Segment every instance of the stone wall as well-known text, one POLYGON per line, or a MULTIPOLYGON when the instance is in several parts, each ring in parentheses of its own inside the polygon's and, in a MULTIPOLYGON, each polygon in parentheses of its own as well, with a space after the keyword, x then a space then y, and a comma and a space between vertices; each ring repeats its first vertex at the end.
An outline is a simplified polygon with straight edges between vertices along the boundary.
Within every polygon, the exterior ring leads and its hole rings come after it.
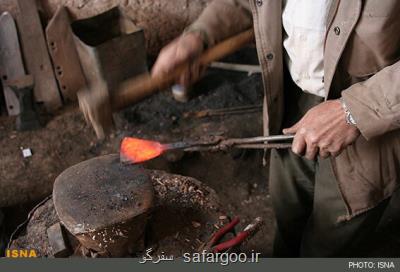
MULTIPOLYGON (((49 20, 59 6, 64 5, 68 7, 73 18, 79 19, 93 16, 113 7, 119 5, 124 11, 136 24, 144 29, 147 42, 148 53, 152 55, 157 54, 161 47, 180 34, 185 27, 195 20, 210 0, 116 0, 38 0, 38 4, 45 22, 49 20)), ((8 10, 14 15, 17 13, 16 0, 0 0, 0 12, 8 10)))

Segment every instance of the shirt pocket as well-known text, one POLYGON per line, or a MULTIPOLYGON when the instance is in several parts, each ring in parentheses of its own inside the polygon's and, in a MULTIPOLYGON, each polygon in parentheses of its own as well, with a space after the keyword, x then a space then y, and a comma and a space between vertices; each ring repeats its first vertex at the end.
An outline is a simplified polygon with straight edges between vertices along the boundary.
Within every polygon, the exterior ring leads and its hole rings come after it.
POLYGON ((364 17, 385 17, 389 16, 395 12, 398 14, 399 10, 398 0, 365 0, 363 4, 362 15, 364 17))
MULTIPOLYGON (((376 73, 387 66, 391 65, 400 59, 400 37, 399 33, 400 25, 400 17, 398 13, 394 14, 393 11, 387 10, 384 12, 381 7, 374 15, 385 14, 388 16, 366 16, 365 10, 349 39, 342 57, 342 62, 349 75, 360 78, 370 76, 376 73)), ((391 2, 390 0, 376 1, 382 3, 387 2, 391 2)), ((399 10, 400 4, 399 0, 396 9, 399 10)), ((369 4, 368 9, 373 7, 369 4)), ((376 2, 374 0, 366 2, 376 2)))

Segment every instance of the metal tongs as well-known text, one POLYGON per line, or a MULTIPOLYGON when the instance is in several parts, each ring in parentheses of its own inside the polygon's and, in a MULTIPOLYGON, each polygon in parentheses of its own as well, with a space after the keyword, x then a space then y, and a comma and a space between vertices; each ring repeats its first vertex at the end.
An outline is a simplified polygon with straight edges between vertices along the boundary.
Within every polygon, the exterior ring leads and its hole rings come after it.
POLYGON ((215 151, 226 150, 229 148, 252 149, 270 149, 274 148, 276 149, 289 148, 291 145, 291 141, 294 136, 292 135, 276 135, 272 136, 247 138, 234 138, 226 139, 220 136, 210 136, 197 141, 184 141, 172 143, 166 143, 164 144, 159 142, 129 137, 126 137, 122 140, 120 150, 120 157, 122 162, 139 163, 155 158, 168 151, 174 150, 193 151, 215 151))
POLYGON ((164 144, 165 148, 169 150, 176 149, 181 149, 185 151, 212 151, 225 150, 229 148, 252 149, 269 149, 276 148, 274 149, 290 148, 294 135, 276 135, 272 136, 264 136, 248 138, 230 138, 226 139, 222 137, 218 136, 211 136, 207 139, 196 141, 186 141, 164 144))

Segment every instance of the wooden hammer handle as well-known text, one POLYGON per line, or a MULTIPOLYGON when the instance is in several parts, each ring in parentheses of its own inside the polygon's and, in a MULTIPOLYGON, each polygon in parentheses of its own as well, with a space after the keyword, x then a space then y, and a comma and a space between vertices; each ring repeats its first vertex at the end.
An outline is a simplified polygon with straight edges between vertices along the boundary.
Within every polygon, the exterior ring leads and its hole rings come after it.
MULTIPOLYGON (((122 109, 147 97, 173 84, 175 81, 187 67, 190 63, 183 63, 176 67, 172 72, 165 75, 154 77, 147 74, 130 79, 122 83, 111 98, 111 105, 113 110, 116 111, 122 109)), ((242 48, 254 39, 254 32, 252 28, 237 35, 227 39, 202 53, 196 60, 200 65, 205 66, 212 62, 220 59, 242 48)))

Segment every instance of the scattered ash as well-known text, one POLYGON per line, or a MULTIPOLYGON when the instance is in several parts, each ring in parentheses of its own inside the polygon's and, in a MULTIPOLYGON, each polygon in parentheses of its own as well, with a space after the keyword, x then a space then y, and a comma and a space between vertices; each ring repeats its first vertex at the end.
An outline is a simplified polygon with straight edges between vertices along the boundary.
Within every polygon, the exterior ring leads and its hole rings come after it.
POLYGON ((185 208, 191 208, 204 211, 216 211, 220 209, 218 198, 214 190, 204 185, 193 178, 179 175, 172 175, 162 171, 153 170, 150 173, 155 191, 156 206, 166 206, 173 205, 185 208))
POLYGON ((32 249, 36 250, 38 257, 44 257, 51 256, 51 248, 48 241, 47 234, 47 229, 59 221, 58 217, 54 208, 52 199, 49 199, 41 206, 34 212, 26 227, 25 231, 15 240, 11 244, 11 249, 21 249, 19 248, 28 249, 32 249))
POLYGON ((231 72, 215 69, 208 69, 207 73, 202 80, 197 83, 193 88, 193 98, 186 103, 181 103, 174 100, 170 91, 159 93, 121 112, 118 116, 122 121, 117 122, 125 125, 124 130, 139 135, 146 131, 152 131, 152 135, 164 135, 181 127, 187 125, 191 125, 195 126, 201 120, 185 119, 183 116, 188 112, 198 111, 208 109, 216 109, 250 105, 258 105, 262 103, 263 99, 262 83, 260 74, 248 76, 244 73, 236 72, 231 72))

